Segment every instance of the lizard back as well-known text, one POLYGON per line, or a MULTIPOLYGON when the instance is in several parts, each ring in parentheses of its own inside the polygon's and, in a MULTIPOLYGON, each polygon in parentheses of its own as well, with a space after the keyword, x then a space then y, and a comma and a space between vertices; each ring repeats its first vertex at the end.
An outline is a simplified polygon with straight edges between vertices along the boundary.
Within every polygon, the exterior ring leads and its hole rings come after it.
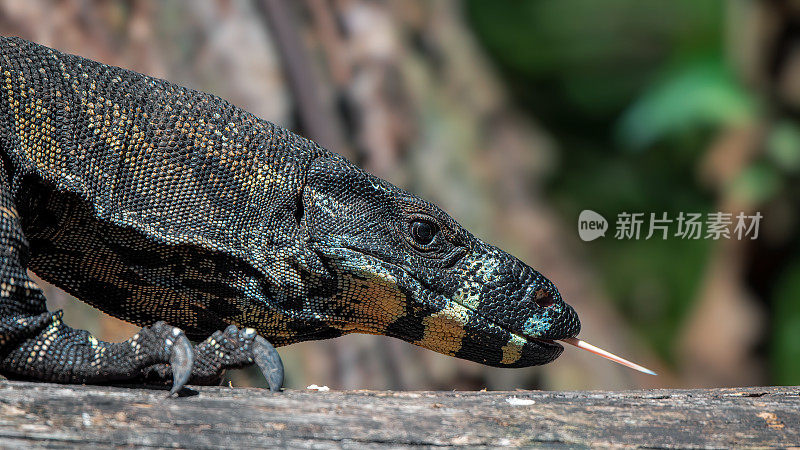
MULTIPOLYGON (((256 117, 219 98, 124 69, 107 66, 15 38, 0 38, 0 70, 3 100, 0 105, 1 153, 8 162, 10 179, 31 248, 30 268, 38 275, 112 315, 144 326, 163 318, 186 329, 188 336, 203 336, 227 323, 277 316, 274 311, 256 315, 247 309, 271 307, 265 302, 248 302, 253 298, 263 299, 266 279, 280 284, 281 274, 272 272, 275 265, 299 252, 297 218, 304 168, 315 155, 328 154, 315 144, 256 117)), ((263 331, 269 328, 263 324, 248 323, 263 331)))

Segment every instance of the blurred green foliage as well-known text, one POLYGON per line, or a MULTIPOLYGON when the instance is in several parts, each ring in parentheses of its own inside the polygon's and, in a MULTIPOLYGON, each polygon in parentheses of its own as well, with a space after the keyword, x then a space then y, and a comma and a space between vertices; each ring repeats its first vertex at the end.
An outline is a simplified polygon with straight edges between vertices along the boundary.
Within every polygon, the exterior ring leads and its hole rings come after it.
MULTIPOLYGON (((698 182, 698 168, 715 129, 751 119, 759 107, 726 65, 723 37, 724 2, 701 0, 639 2, 635 0, 494 1, 469 0, 464 7, 479 38, 504 75, 519 105, 531 112, 554 137, 559 147, 560 167, 552 176, 549 193, 566 218, 576 218, 583 208, 601 212, 613 225, 619 212, 667 213, 675 219, 679 211, 708 213, 716 208, 712 192, 698 182)), ((643 240, 648 230, 643 230, 642 240, 618 240, 609 237, 586 244, 595 267, 599 269, 609 294, 633 325, 668 360, 672 360, 673 343, 696 295, 713 242, 675 238, 643 240)), ((798 157, 781 146, 790 146, 776 141, 776 158, 792 162, 798 157)), ((798 139, 786 131, 779 141, 798 139)), ((756 170, 751 176, 758 177, 764 174, 756 170)))
POLYGON ((784 385, 797 385, 800 369, 800 321, 800 302, 798 302, 798 293, 800 293, 800 261, 786 271, 778 284, 775 295, 775 309, 774 313, 776 320, 770 345, 772 349, 772 383, 784 385))
POLYGON ((747 91, 735 80, 734 76, 724 63, 715 61, 703 61, 697 64, 687 64, 658 82, 650 89, 643 91, 622 116, 618 126, 620 142, 631 149, 640 150, 650 148, 661 139, 682 135, 707 127, 733 126, 751 123, 756 111, 755 103, 747 91))
MULTIPOLYGON (((597 128, 606 128, 653 79, 671 68, 701 57, 721 55, 723 3, 712 0, 666 0, 643 2, 632 0, 610 0, 599 2, 588 0, 542 1, 521 1, 507 0, 488 2, 471 0, 466 2, 466 12, 481 41, 504 72, 520 101, 533 111, 552 130, 565 131, 565 125, 595 122, 597 128)), ((600 129, 591 133, 602 133, 600 129)))
POLYGON ((776 166, 790 173, 797 173, 800 168, 800 130, 796 123, 788 121, 780 121, 773 129, 767 142, 767 154, 776 166))

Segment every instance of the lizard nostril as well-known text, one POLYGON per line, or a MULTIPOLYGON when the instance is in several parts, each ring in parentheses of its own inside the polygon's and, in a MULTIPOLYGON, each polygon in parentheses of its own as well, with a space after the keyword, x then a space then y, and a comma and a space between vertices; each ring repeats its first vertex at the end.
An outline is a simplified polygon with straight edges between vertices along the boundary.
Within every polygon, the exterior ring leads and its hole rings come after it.
POLYGON ((543 289, 540 289, 535 292, 534 297, 534 302, 539 306, 543 308, 547 308, 551 306, 555 303, 553 296, 543 289))

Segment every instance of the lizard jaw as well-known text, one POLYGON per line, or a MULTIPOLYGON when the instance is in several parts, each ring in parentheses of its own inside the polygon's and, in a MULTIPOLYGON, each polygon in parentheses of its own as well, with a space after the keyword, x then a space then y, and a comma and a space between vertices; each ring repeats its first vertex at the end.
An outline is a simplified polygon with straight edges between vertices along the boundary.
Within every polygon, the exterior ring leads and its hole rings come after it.
POLYGON ((321 248, 320 253, 328 259, 346 261, 333 264, 344 272, 359 278, 366 276, 372 277, 378 275, 385 280, 390 279, 407 298, 423 304, 426 314, 413 319, 417 324, 421 324, 422 332, 415 336, 408 335, 408 316, 397 316, 395 322, 384 329, 364 329, 356 324, 349 324, 347 332, 360 332, 374 334, 386 334, 441 353, 493 366, 504 367, 524 367, 549 363, 558 358, 565 348, 553 340, 569 337, 563 336, 534 337, 521 331, 515 331, 506 324, 494 320, 459 299, 437 293, 402 265, 393 264, 373 255, 348 246, 321 248))

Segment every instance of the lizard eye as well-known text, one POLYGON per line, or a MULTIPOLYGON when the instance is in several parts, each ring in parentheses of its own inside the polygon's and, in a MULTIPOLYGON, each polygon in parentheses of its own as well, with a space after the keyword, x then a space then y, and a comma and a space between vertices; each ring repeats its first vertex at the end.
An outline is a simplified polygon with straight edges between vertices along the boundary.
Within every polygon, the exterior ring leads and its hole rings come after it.
POLYGON ((410 233, 414 243, 420 246, 425 247, 431 244, 434 240, 439 230, 437 226, 430 222, 422 220, 416 220, 410 223, 410 233))

